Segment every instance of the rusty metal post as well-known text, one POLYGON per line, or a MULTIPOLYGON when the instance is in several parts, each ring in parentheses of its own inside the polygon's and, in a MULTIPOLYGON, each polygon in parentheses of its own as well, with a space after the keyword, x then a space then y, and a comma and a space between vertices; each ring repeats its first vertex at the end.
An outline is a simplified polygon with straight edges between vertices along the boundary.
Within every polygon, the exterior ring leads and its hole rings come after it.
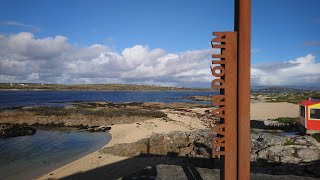
POLYGON ((227 55, 225 59, 226 63, 225 64, 226 73, 225 78, 226 86, 224 90, 225 98, 225 123, 224 121, 226 127, 225 132, 226 139, 225 144, 225 149, 226 153, 225 157, 225 170, 224 174, 225 180, 231 180, 236 179, 237 175, 237 102, 235 101, 237 94, 236 92, 237 86, 237 33, 236 32, 231 32, 227 35, 228 37, 228 44, 227 48, 220 50, 225 51, 227 55))
POLYGON ((212 140, 213 149, 212 153, 213 157, 218 156, 224 156, 224 164, 225 168, 224 173, 224 178, 227 180, 232 180, 237 179, 237 100, 237 32, 214 32, 213 35, 217 37, 212 40, 212 47, 221 49, 221 53, 212 55, 213 60, 211 64, 215 65, 211 68, 212 75, 218 78, 212 81, 212 88, 220 89, 220 95, 213 95, 213 104, 220 107, 213 110, 212 113, 216 116, 220 118, 220 124, 211 129, 218 135, 212 140))
POLYGON ((238 90, 237 88, 238 94, 238 153, 238 180, 246 180, 250 179, 250 60, 251 38, 251 0, 235 0, 235 23, 234 30, 238 32, 238 90))
POLYGON ((212 82, 212 89, 220 89, 220 94, 212 96, 214 105, 219 107, 212 110, 212 114, 220 118, 220 123, 211 129, 218 135, 212 141, 212 157, 220 156, 224 157, 224 179, 229 180, 246 180, 250 179, 250 59, 251 21, 251 0, 235 0, 235 23, 234 32, 216 32, 212 35, 218 36, 212 40, 212 48, 221 48, 221 54, 213 54, 211 73, 216 78, 212 82))

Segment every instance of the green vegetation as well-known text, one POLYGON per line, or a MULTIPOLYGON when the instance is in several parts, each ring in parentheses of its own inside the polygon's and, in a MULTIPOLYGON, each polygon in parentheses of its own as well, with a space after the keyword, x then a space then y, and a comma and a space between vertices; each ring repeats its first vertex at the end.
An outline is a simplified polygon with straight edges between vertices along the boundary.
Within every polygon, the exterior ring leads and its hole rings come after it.
POLYGON ((320 143, 320 133, 316 133, 311 136, 316 139, 316 141, 320 143))
POLYGON ((255 133, 257 132, 253 129, 250 129, 250 133, 255 133))
POLYGON ((308 91, 310 92, 295 92, 281 93, 277 94, 273 93, 272 94, 268 94, 268 97, 266 98, 266 102, 286 102, 290 103, 297 104, 308 99, 310 97, 320 97, 320 92, 318 91, 319 92, 312 91, 308 91))
POLYGON ((301 144, 295 143, 295 142, 291 140, 287 140, 284 144, 284 146, 295 145, 299 145, 301 144))
POLYGON ((113 117, 126 116, 130 117, 133 116, 148 117, 157 118, 166 117, 166 115, 164 112, 155 110, 137 109, 127 108, 113 109, 115 108, 106 109, 92 110, 81 108, 66 108, 54 107, 42 106, 38 106, 36 107, 32 107, 27 109, 27 111, 31 111, 36 113, 38 115, 48 116, 52 115, 59 116, 66 116, 74 114, 79 114, 95 116, 104 117, 113 117))
POLYGON ((297 118, 285 117, 280 117, 276 119, 275 120, 281 123, 293 125, 294 124, 297 122, 297 118))

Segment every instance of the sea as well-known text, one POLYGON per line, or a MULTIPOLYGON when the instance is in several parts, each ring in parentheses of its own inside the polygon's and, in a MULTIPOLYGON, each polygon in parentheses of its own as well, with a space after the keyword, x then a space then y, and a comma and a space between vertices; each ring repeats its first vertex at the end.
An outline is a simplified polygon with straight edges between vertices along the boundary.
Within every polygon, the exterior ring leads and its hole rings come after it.
POLYGON ((24 136, 0 139, 0 179, 34 179, 72 161, 97 150, 101 148, 111 140, 111 135, 108 133, 97 132, 93 133, 89 132, 81 132, 74 130, 63 130, 41 129, 37 129, 36 133, 31 136, 24 136))
POLYGON ((164 102, 168 103, 173 102, 186 102, 208 104, 208 102, 195 101, 184 99, 184 97, 191 96, 209 96, 218 92, 214 92, 184 91, 23 91, 17 90, 15 91, 0 91, 0 108, 14 107, 25 106, 46 105, 51 106, 63 106, 69 103, 85 101, 87 102, 90 101, 95 102, 100 101, 104 101, 116 103, 131 102, 164 102))
MULTIPOLYGON (((93 133, 89 132, 82 132, 75 130, 39 129, 33 136, 23 136, 4 139, 0 139, 0 179, 33 179, 49 172, 80 157, 99 149, 111 140, 111 135, 108 133, 97 132, 93 133)), ((115 103, 132 102, 184 102, 208 104, 208 102, 194 101, 183 98, 189 96, 207 96, 217 93, 215 92, 183 91, 29 91, 13 90, 11 91, 0 91, 0 110, 24 106, 66 106, 76 102, 111 102, 115 103)))

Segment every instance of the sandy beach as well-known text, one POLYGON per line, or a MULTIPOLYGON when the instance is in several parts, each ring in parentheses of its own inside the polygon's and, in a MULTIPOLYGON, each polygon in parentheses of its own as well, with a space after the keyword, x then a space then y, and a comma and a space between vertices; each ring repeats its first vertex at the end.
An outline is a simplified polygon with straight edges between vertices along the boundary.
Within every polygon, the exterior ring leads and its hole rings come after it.
MULTIPOLYGON (((163 110, 171 120, 167 121, 162 118, 155 118, 131 124, 123 124, 113 125, 110 133, 112 136, 112 140, 104 147, 110 147, 117 144, 124 143, 130 143, 135 142, 141 139, 146 138, 155 133, 160 133, 176 131, 192 131, 208 129, 208 124, 204 120, 203 116, 206 110, 211 108, 195 108, 184 111, 169 109, 163 110)), ((83 172, 107 165, 109 165, 127 159, 127 157, 114 156, 114 155, 103 153, 96 151, 62 167, 59 168, 37 179, 59 179, 77 173, 83 172)), ((280 117, 297 117, 298 109, 298 105, 286 103, 251 103, 251 119, 258 120, 263 120, 280 117)))
POLYGON ((299 107, 297 104, 293 104, 284 102, 279 102, 273 103, 275 102, 263 102, 261 103, 251 103, 251 112, 250 114, 251 120, 261 120, 274 119, 280 117, 298 117, 299 113, 299 107))
MULTIPOLYGON (((194 115, 198 113, 203 113, 208 108, 196 108, 187 113, 188 114, 182 115, 179 111, 171 110, 163 110, 168 116, 172 120, 167 122, 163 119, 159 118, 156 118, 131 124, 126 124, 114 125, 110 131, 111 136, 112 134, 112 140, 104 147, 110 147, 116 144, 125 143, 131 143, 147 137, 155 133, 160 133, 176 131, 190 131, 199 130, 207 128, 206 124, 198 118, 190 117, 190 115, 194 115)), ((57 169, 39 178, 40 179, 58 179, 72 174, 86 171, 103 166, 117 162, 126 159, 126 157, 115 156, 113 155, 101 153, 97 151, 73 162, 57 169)))

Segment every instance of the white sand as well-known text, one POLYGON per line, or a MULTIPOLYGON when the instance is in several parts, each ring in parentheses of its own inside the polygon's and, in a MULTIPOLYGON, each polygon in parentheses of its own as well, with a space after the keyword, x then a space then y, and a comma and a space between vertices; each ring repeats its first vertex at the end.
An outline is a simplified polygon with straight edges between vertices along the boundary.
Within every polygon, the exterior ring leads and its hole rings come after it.
POLYGON ((298 117, 299 115, 299 106, 300 105, 282 102, 280 103, 251 103, 251 120, 261 120, 274 119, 280 117, 298 117))
MULTIPOLYGON (((150 136, 154 133, 159 133, 175 131, 190 131, 202 129, 206 129, 207 127, 205 123, 196 114, 204 114, 205 108, 198 108, 196 109, 192 109, 192 112, 184 112, 172 110, 164 110, 168 115, 169 118, 173 120, 167 122, 161 118, 151 119, 146 121, 130 124, 113 125, 110 133, 112 136, 112 140, 104 147, 109 147, 121 143, 131 143, 150 136)), ((96 151, 62 167, 59 168, 39 178, 40 179, 54 179, 68 176, 75 173, 82 172, 126 159, 126 157, 122 157, 105 154, 96 151)), ((286 103, 251 103, 251 119, 258 120, 262 120, 280 117, 298 117, 298 105, 286 103)))
MULTIPOLYGON (((173 120, 167 122, 160 118, 151 119, 146 121, 130 124, 113 125, 110 133, 112 136, 112 140, 104 147, 109 147, 121 143, 130 143, 135 142, 141 139, 148 137, 154 133, 159 133, 177 131, 188 131, 204 129, 206 128, 204 124, 200 119, 193 117, 187 117, 191 114, 195 114, 200 111, 199 109, 195 109, 197 112, 187 113, 183 113, 186 115, 182 115, 180 111, 167 110, 163 111, 167 113, 169 118, 173 120)), ((56 179, 64 177, 75 173, 82 172, 126 159, 126 157, 122 157, 105 154, 96 151, 62 167, 59 168, 39 178, 40 179, 47 179, 51 178, 56 179)), ((207 109, 203 109, 202 113, 203 111, 207 109)))

